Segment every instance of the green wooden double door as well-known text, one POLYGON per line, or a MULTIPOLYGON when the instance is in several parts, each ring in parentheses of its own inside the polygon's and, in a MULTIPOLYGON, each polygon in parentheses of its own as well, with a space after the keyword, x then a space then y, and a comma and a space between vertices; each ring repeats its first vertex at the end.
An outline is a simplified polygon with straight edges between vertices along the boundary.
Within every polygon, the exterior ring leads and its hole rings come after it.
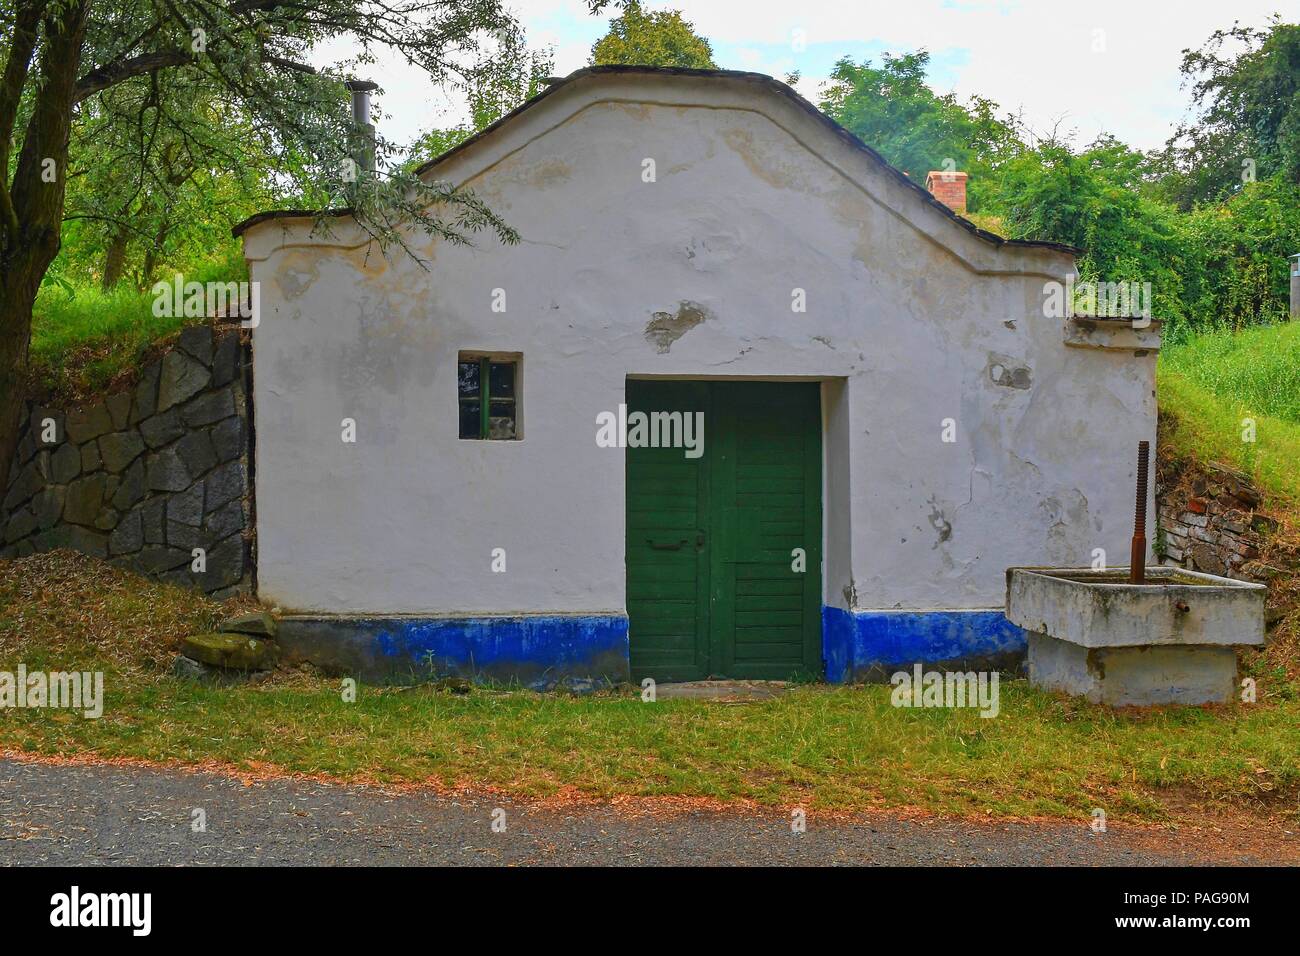
POLYGON ((631 671, 636 682, 648 676, 660 682, 708 679, 788 679, 821 677, 821 429, 819 383, 627 381, 627 412, 704 412, 703 455, 687 458, 682 447, 627 447, 626 555, 631 671))

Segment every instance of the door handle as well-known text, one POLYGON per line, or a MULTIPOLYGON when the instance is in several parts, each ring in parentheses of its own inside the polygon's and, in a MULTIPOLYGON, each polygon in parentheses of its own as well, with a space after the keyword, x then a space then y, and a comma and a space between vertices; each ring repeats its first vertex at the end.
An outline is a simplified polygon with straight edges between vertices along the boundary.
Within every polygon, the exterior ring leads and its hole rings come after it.
POLYGON ((655 550, 670 550, 674 551, 681 550, 687 543, 687 539, 681 539, 675 543, 668 542, 666 543, 657 543, 652 539, 646 539, 650 547, 655 550))

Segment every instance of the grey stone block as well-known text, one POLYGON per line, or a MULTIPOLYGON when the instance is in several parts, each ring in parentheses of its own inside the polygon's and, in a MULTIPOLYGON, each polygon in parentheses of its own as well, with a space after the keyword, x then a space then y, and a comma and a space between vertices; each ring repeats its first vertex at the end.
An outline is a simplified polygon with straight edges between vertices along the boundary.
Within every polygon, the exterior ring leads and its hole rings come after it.
POLYGON ((129 427, 133 396, 131 391, 123 391, 110 396, 105 400, 104 404, 115 429, 120 431, 129 427))
POLYGON ((140 509, 142 517, 143 529, 145 542, 149 544, 165 544, 165 513, 166 497, 158 496, 145 501, 140 509))
POLYGON ((168 522, 177 522, 194 527, 199 527, 203 521, 203 510, 204 488, 201 482, 195 484, 186 490, 170 496, 167 501, 166 514, 168 522))
POLYGON ((31 460, 36 452, 36 447, 30 431, 24 429, 17 446, 14 459, 11 468, 11 476, 16 473, 17 469, 31 460))
POLYGON ((211 327, 206 325, 185 327, 178 336, 177 347, 208 367, 212 364, 213 348, 213 336, 211 327))
POLYGON ((168 519, 166 527, 167 544, 176 547, 189 551, 194 548, 202 548, 206 550, 211 543, 211 537, 201 529, 185 523, 175 521, 168 519))
POLYGON ((63 520, 71 524, 90 525, 94 523, 104 505, 105 493, 105 476, 102 472, 79 479, 69 485, 63 511, 63 520))
POLYGON ((167 412, 153 416, 142 421, 139 425, 140 434, 151 449, 156 449, 168 444, 185 433, 185 428, 178 411, 172 410, 167 412))
POLYGON ((173 445, 146 458, 146 483, 149 490, 180 491, 189 487, 192 478, 184 462, 173 445))
POLYGON ((108 547, 110 555, 122 555, 138 551, 144 546, 142 513, 139 509, 134 509, 126 514, 109 537, 108 547))
POLYGON ((173 446, 191 475, 196 477, 205 473, 217 464, 217 456, 207 431, 191 431, 178 440, 173 446))
POLYGON ((242 498, 246 490, 246 474, 243 462, 235 461, 218 467, 205 479, 207 509, 214 510, 230 501, 242 498))
POLYGON ((67 489, 61 486, 46 486, 33 499, 32 506, 37 515, 40 528, 45 530, 57 525, 62 515, 67 489))
POLYGON ((121 517, 119 512, 111 507, 105 506, 96 517, 93 524, 95 528, 105 531, 112 531, 117 525, 121 517))
POLYGON ((145 451, 145 442, 136 431, 122 431, 105 435, 99 438, 98 442, 101 456, 105 466, 110 472, 121 473, 145 451))
POLYGON ((82 472, 81 461, 81 453, 77 446, 70 442, 66 442, 52 453, 50 461, 50 476, 53 481, 60 484, 65 484, 76 478, 82 472))
POLYGON ((230 331, 221 335, 216 347, 212 364, 213 374, 212 384, 216 386, 223 386, 235 380, 239 371, 241 356, 241 351, 238 331, 230 331))
POLYGON ((143 548, 133 559, 133 563, 146 573, 155 574, 160 574, 189 564, 192 559, 191 553, 187 550, 182 550, 177 548, 154 546, 150 545, 143 548))
POLYGON ((31 498, 46 483, 39 470, 38 459, 34 459, 20 470, 15 480, 11 483, 3 501, 3 507, 6 512, 11 511, 31 498))
POLYGON ((214 425, 210 432, 211 438, 219 461, 225 462, 240 458, 246 450, 244 436, 245 432, 243 420, 235 415, 214 425))
POLYGON ((95 440, 81 446, 80 452, 81 458, 81 470, 87 473, 99 470, 102 466, 102 458, 99 453, 98 444, 95 440))
POLYGON ((207 552, 205 571, 195 576, 204 590, 209 592, 235 584, 243 577, 246 567, 246 545, 241 536, 235 535, 221 542, 207 552))
POLYGON ((206 392, 192 399, 180 408, 181 416, 185 424, 192 427, 211 424, 227 417, 235 414, 235 404, 232 390, 227 388, 206 392))
POLYGON ((166 355, 162 361, 157 406, 160 413, 187 400, 205 388, 211 379, 211 374, 207 367, 181 351, 175 350, 166 355))
POLYGON ((112 498, 112 504, 120 510, 124 510, 131 507, 144 497, 146 490, 145 466, 143 459, 137 459, 126 470, 122 475, 122 479, 112 498))
POLYGON ((24 508, 10 514, 3 530, 3 540, 10 545, 38 530, 38 517, 30 508, 24 508))
POLYGON ((237 499, 229 502, 208 514, 204 526, 208 532, 211 539, 218 540, 238 531, 242 531, 245 526, 245 520, 242 501, 237 499))
POLYGON ((134 391, 130 420, 130 424, 135 425, 155 414, 157 410, 157 402, 158 386, 161 370, 161 365, 159 361, 154 361, 145 367, 134 391))
POLYGON ((67 436, 78 445, 112 430, 114 426, 111 417, 103 404, 93 404, 83 408, 69 412, 67 418, 67 436))

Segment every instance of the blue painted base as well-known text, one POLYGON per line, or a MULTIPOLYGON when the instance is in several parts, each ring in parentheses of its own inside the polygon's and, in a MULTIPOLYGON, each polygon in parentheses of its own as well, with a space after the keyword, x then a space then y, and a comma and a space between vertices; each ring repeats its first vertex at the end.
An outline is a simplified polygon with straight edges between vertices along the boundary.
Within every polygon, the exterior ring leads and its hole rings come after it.
POLYGON ((827 682, 887 681, 892 672, 919 662, 963 669, 995 669, 1018 668, 1028 648, 1025 632, 1008 621, 1001 610, 899 611, 849 611, 833 607, 823 607, 823 646, 827 682))
POLYGON ((455 676, 545 690, 557 687, 582 690, 629 680, 628 618, 623 615, 539 615, 454 618, 352 617, 286 617, 280 622, 279 640, 289 659, 305 660, 334 673, 380 682, 409 682, 445 676, 455 676))

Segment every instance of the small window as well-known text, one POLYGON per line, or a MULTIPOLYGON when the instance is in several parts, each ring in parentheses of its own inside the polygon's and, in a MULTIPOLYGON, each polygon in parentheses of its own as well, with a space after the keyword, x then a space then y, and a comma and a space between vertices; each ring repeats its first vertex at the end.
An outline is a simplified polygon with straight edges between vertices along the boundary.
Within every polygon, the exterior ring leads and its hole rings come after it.
POLYGON ((464 439, 512 440, 518 438, 518 359, 468 355, 461 353, 458 364, 459 438, 464 439))

